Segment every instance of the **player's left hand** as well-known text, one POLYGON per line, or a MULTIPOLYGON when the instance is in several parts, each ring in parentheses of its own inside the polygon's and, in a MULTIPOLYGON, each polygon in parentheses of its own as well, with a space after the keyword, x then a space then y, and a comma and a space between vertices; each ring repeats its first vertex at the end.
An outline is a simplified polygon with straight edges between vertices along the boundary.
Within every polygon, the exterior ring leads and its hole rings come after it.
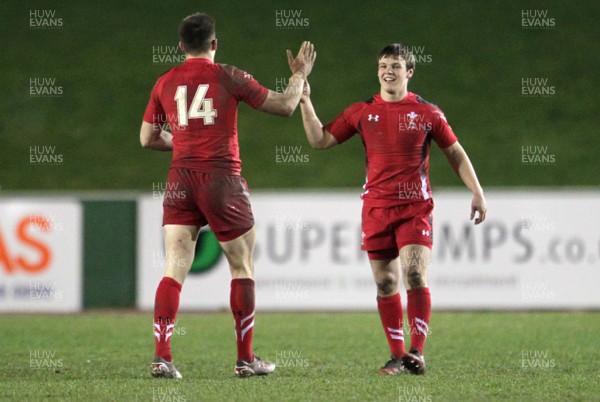
POLYGON ((483 194, 475 194, 472 199, 471 208, 470 220, 473 220, 475 218, 474 224, 477 225, 481 223, 485 220, 487 211, 486 203, 485 198, 483 194), (475 217, 476 211, 478 215, 476 219, 475 217))
POLYGON ((316 52, 314 49, 314 44, 308 41, 304 41, 301 46, 295 59, 290 49, 286 50, 288 62, 291 72, 294 74, 298 72, 302 72, 306 78, 312 70, 316 57, 316 52))

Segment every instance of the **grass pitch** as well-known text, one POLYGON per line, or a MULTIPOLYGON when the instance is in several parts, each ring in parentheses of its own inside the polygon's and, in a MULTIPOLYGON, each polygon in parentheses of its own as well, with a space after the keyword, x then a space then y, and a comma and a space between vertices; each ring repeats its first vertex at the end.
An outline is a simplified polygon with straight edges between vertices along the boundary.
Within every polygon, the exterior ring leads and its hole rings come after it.
POLYGON ((0 315, 2 363, 0 382, 0 400, 29 401, 272 401, 490 401, 498 400, 535 401, 600 400, 600 354, 598 339, 600 331, 600 313, 433 313, 426 351, 428 373, 422 377, 408 375, 384 377, 375 372, 388 358, 387 344, 376 313, 285 314, 281 313, 259 314, 256 321, 255 346, 258 355, 278 363, 278 369, 271 376, 242 379, 234 378, 235 348, 234 331, 230 314, 209 314, 181 313, 173 342, 175 361, 184 378, 178 381, 150 378, 149 369, 153 354, 152 315, 148 314, 94 312, 80 315, 0 315))

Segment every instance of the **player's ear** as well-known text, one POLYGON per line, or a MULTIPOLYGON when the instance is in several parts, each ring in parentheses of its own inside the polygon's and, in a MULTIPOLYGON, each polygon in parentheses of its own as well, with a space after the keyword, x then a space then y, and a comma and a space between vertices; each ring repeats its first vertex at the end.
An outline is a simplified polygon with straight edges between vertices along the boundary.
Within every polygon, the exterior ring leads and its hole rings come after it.
POLYGON ((212 51, 216 51, 218 48, 218 42, 216 38, 211 41, 211 49, 212 51))
POLYGON ((183 53, 185 53, 185 50, 184 45, 182 41, 179 41, 178 46, 183 53))
POLYGON ((408 70, 407 71, 407 78, 410 78, 408 79, 412 78, 412 77, 414 73, 414 69, 412 68, 408 70))

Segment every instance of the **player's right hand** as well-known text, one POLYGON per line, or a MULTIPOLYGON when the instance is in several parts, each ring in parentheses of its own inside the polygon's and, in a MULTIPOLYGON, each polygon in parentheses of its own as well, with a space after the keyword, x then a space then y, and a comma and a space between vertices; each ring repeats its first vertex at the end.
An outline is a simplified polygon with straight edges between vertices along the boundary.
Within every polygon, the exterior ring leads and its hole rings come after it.
POLYGON ((307 99, 310 98, 311 90, 308 80, 305 80, 304 82, 301 99, 300 98, 300 103, 302 103, 306 102, 307 99))
POLYGON ((294 59, 292 52, 288 48, 287 52, 288 64, 292 73, 294 74, 298 72, 301 72, 308 76, 312 70, 316 57, 316 52, 314 49, 314 45, 308 41, 304 41, 301 46, 296 57, 294 59))

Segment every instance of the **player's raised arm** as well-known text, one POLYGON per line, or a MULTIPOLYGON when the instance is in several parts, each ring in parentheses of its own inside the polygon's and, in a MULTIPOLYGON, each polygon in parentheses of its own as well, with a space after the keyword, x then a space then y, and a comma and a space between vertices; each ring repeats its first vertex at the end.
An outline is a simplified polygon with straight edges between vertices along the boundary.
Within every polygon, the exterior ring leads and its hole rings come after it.
POLYGON ((483 190, 479 182, 475 171, 468 156, 457 140, 455 143, 443 149, 443 151, 452 167, 467 187, 473 194, 470 218, 472 221, 477 211, 478 216, 475 220, 475 225, 485 221, 487 209, 483 190))
POLYGON ((270 90, 265 101, 258 109, 264 112, 284 116, 291 116, 298 105, 302 92, 303 85, 311 71, 317 54, 314 50, 314 45, 307 41, 304 41, 295 59, 293 58, 291 50, 287 50, 288 63, 292 72, 292 75, 289 80, 287 88, 281 93, 270 90))
POLYGON ((160 151, 171 151, 173 147, 172 140, 172 134, 164 130, 157 125, 143 121, 140 130, 140 142, 142 147, 160 151))
POLYGON ((338 142, 334 136, 325 129, 318 117, 310 99, 310 86, 307 80, 304 85, 300 106, 302 115, 303 123, 307 138, 311 146, 315 149, 325 149, 330 148, 338 144, 338 142))

